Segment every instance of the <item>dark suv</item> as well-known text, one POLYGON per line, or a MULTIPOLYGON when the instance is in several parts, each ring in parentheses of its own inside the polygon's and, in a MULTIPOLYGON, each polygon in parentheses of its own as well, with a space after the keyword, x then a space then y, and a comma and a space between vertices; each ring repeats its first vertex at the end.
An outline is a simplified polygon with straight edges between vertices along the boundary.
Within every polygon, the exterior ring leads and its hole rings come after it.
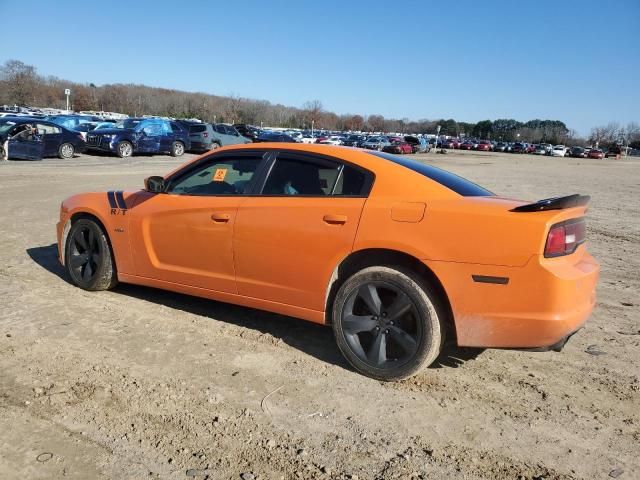
POLYGON ((168 153, 174 156, 181 156, 185 151, 190 149, 191 145, 187 129, 181 126, 177 122, 156 118, 131 118, 116 123, 113 128, 94 130, 88 133, 86 140, 88 150, 95 150, 112 152, 123 158, 129 157, 136 153, 168 153))

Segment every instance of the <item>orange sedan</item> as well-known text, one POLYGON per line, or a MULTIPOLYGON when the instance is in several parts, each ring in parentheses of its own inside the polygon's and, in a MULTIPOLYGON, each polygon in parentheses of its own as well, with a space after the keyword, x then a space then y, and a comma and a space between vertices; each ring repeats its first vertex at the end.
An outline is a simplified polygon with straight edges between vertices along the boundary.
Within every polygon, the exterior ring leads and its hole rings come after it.
POLYGON ((226 147, 199 157, 164 176, 148 177, 143 190, 88 193, 73 196, 62 202, 57 232, 60 259, 74 284, 86 290, 104 290, 124 281, 266 310, 332 326, 340 350, 353 367, 364 374, 384 381, 406 378, 435 360, 446 339, 460 346, 530 349, 560 349, 569 336, 579 329, 593 310, 599 265, 586 250, 584 217, 589 196, 574 195, 529 203, 500 197, 477 185, 441 169, 385 153, 325 145, 265 143, 226 147))

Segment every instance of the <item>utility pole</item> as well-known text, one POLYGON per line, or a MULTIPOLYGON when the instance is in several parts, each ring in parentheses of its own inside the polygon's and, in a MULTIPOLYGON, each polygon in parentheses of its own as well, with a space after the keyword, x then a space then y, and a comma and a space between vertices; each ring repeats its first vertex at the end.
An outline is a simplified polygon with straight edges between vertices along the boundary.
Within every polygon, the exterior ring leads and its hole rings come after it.
POLYGON ((70 104, 70 98, 71 90, 69 89, 65 89, 64 94, 65 92, 66 100, 66 108, 67 112, 69 112, 70 104))

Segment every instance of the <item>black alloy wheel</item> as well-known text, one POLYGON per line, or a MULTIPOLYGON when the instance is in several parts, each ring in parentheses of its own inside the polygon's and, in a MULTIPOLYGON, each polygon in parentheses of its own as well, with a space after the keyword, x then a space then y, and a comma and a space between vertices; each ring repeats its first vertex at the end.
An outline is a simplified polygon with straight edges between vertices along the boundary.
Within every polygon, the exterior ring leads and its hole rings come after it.
POLYGON ((117 283, 117 277, 108 240, 101 228, 96 222, 88 218, 83 218, 74 222, 70 229, 66 240, 65 257, 65 265, 74 284, 86 290, 105 290, 114 287, 117 283))
POLYGON ((432 288, 414 273, 398 266, 377 266, 363 269, 347 279, 337 292, 332 309, 332 320, 335 337, 341 352, 355 369, 370 377, 387 381, 407 378, 435 360, 441 349, 444 339, 443 315, 439 300, 432 288))
POLYGON ((383 369, 391 364, 402 365, 416 355, 422 334, 421 323, 416 322, 417 314, 416 308, 410 298, 397 287, 385 282, 371 282, 363 285, 349 295, 342 312, 342 322, 346 340, 351 349, 360 359, 373 367, 383 369))

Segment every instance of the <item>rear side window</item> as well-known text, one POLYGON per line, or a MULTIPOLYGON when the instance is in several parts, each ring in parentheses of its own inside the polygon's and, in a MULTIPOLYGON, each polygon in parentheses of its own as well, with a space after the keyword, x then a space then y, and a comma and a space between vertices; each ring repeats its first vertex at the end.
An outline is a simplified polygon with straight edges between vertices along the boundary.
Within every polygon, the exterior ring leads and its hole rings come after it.
MULTIPOLYGON (((174 133, 178 133, 184 130, 183 129, 179 124, 178 124, 174 122, 170 122, 171 129, 174 133)), ((167 130, 169 130, 168 128, 167 130)))
POLYGON ((438 168, 418 162, 382 152, 366 152, 368 153, 390 161, 412 170, 439 183, 449 189, 463 196, 492 196, 493 193, 472 182, 454 174, 438 168))
POLYGON ((366 196, 366 190, 370 188, 371 182, 367 173, 348 165, 323 159, 302 159, 285 157, 280 156, 275 162, 269 174, 262 192, 263 195, 340 196, 366 196))
POLYGON ((191 133, 201 133, 206 131, 207 129, 208 128, 204 125, 193 125, 189 127, 190 134, 191 133))

